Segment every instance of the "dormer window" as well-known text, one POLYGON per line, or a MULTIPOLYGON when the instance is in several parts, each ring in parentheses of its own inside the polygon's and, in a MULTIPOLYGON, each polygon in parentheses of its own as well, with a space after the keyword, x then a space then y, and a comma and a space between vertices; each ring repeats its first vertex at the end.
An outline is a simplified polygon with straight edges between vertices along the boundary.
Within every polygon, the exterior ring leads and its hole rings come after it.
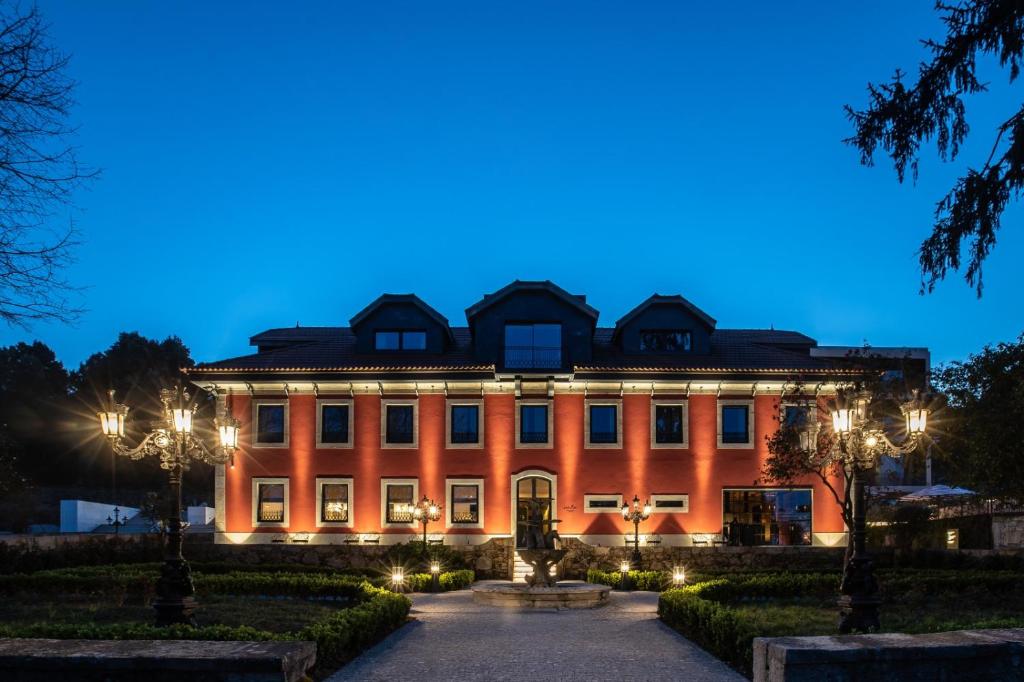
POLYGON ((648 352, 669 353, 686 352, 691 351, 691 334, 689 330, 669 329, 660 330, 642 330, 640 334, 640 350, 648 352))
POLYGON ((505 331, 504 365, 506 369, 531 368, 558 368, 562 366, 562 345, 561 324, 553 323, 534 323, 532 324, 506 324, 505 331))
POLYGON ((375 349, 379 351, 422 350, 426 350, 426 332, 421 330, 394 330, 392 331, 377 331, 375 334, 375 349))

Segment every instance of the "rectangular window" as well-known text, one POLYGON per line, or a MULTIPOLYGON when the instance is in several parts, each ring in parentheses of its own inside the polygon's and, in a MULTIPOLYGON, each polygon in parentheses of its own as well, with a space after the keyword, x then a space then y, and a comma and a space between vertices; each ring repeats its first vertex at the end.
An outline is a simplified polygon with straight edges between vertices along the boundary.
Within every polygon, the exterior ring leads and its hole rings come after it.
POLYGON ((684 407, 680 404, 660 404, 654 406, 654 415, 655 445, 684 444, 684 407))
POLYGON ((455 484, 451 486, 451 524, 477 524, 479 520, 479 485, 472 485, 455 484))
POLYGON ((590 417, 590 429, 589 434, 591 443, 601 444, 616 443, 618 439, 617 418, 617 405, 591 405, 589 409, 590 417))
POLYGON ((505 328, 505 368, 511 369, 520 368, 558 368, 562 366, 561 324, 542 323, 544 324, 508 324, 505 328))
POLYGON ((686 330, 642 330, 640 334, 640 347, 642 351, 668 353, 690 352, 691 348, 691 333, 686 330))
POLYGON ((326 445, 337 444, 349 444, 350 422, 350 404, 332 404, 328 403, 320 405, 320 419, 319 442, 326 445))
POLYGON ((800 428, 810 423, 811 419, 811 407, 804 405, 783 405, 783 428, 800 428))
POLYGON ((375 332, 375 350, 426 350, 426 335, 425 331, 419 330, 395 330, 393 331, 379 331, 375 332))
POLYGON ((616 514, 620 512, 622 505, 622 496, 618 494, 584 494, 584 513, 612 513, 616 514))
POLYGON ((255 407, 255 445, 287 446, 287 410, 285 403, 264 403, 256 402, 255 407))
POLYGON ((413 444, 415 440, 414 406, 410 404, 385 404, 386 433, 385 444, 413 444))
POLYGON ((519 439, 521 444, 543 444, 548 442, 548 405, 525 404, 519 406, 520 424, 519 439))
POLYGON ((727 444, 745 444, 750 443, 749 420, 749 405, 722 405, 721 410, 721 442, 727 444))
POLYGON ((349 488, 347 483, 322 483, 321 488, 321 522, 347 522, 349 518, 349 488))
POLYGON ((723 525, 727 541, 730 545, 741 546, 772 545, 810 545, 812 541, 812 495, 810 489, 783 490, 779 489, 756 489, 752 490, 723 490, 723 525))
POLYGON ((414 486, 410 484, 386 484, 386 507, 385 522, 390 523, 411 523, 413 519, 414 499, 414 486))
POLYGON ((257 509, 256 520, 260 523, 283 523, 285 519, 285 483, 257 483, 257 509))
POLYGON ((652 513, 686 513, 689 511, 688 506, 688 494, 656 494, 651 495, 652 513))
POLYGON ((451 405, 450 418, 450 442, 454 444, 475 444, 479 442, 479 405, 451 405))

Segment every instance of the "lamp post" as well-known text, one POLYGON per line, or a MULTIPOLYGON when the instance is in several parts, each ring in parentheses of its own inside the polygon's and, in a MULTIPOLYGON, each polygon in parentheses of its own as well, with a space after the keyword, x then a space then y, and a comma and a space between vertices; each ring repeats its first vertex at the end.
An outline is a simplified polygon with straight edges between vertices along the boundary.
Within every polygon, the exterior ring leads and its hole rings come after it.
POLYGON ((112 518, 109 514, 106 520, 108 525, 113 527, 115 536, 118 535, 119 528, 126 523, 120 519, 120 511, 119 507, 115 506, 112 518))
POLYGON ((851 477, 851 498, 853 552, 848 555, 841 582, 839 603, 842 613, 839 629, 840 633, 877 631, 880 626, 878 610, 879 605, 878 584, 873 572, 873 563, 866 549, 866 478, 880 456, 908 454, 917 449, 927 430, 928 412, 916 390, 911 399, 900 404, 904 420, 904 433, 901 438, 892 438, 887 434, 882 421, 874 417, 869 409, 874 396, 867 389, 849 393, 840 393, 830 411, 833 438, 819 451, 819 425, 816 419, 811 419, 801 428, 800 446, 811 460, 820 456, 824 462, 840 462, 851 477))
POLYGON ((641 522, 647 520, 651 513, 651 507, 649 499, 642 507, 640 503, 639 497, 635 495, 631 505, 624 504, 621 511, 624 519, 633 523, 634 527, 634 549, 632 555, 632 562, 638 571, 641 567, 642 557, 639 548, 639 534, 638 529, 641 522))
POLYGON ((194 624, 194 588, 189 566, 182 554, 183 531, 181 517, 181 482, 183 473, 193 460, 213 464, 223 464, 231 461, 238 442, 238 421, 230 416, 223 401, 218 399, 216 422, 219 443, 209 448, 193 431, 193 416, 197 407, 184 387, 179 384, 173 389, 161 389, 162 417, 134 448, 125 441, 125 421, 130 408, 115 402, 113 389, 109 393, 109 402, 105 410, 98 413, 102 431, 116 454, 136 460, 149 456, 159 456, 160 467, 168 471, 171 505, 166 528, 167 538, 164 563, 156 587, 157 597, 153 602, 157 625, 180 623, 194 624))
POLYGON ((422 533, 423 551, 425 556, 427 549, 427 527, 430 522, 440 520, 440 507, 426 496, 413 508, 413 519, 422 524, 422 533))

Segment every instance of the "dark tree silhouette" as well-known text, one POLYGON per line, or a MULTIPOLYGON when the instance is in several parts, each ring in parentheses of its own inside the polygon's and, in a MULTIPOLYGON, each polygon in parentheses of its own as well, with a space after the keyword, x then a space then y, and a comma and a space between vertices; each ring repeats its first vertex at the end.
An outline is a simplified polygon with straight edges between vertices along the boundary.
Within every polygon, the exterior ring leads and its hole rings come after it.
POLYGON ((0 317, 10 325, 26 326, 40 319, 74 320, 81 310, 73 304, 74 287, 63 276, 63 270, 71 261, 77 237, 73 224, 58 230, 51 225, 61 211, 69 207, 72 191, 95 172, 82 168, 69 141, 74 131, 67 123, 75 84, 66 74, 68 57, 50 45, 46 26, 35 6, 23 12, 15 5, 0 1, 0 317))
MULTIPOLYGON (((1010 83, 1018 78, 1024 49, 1024 4, 1017 0, 968 0, 954 5, 938 2, 935 9, 942 14, 947 33, 944 41, 924 40, 933 57, 919 66, 917 82, 909 86, 898 69, 890 82, 880 85, 868 84, 869 104, 866 110, 844 107, 856 133, 845 141, 860 150, 862 164, 872 166, 876 149, 881 148, 891 159, 901 183, 909 172, 916 181, 921 143, 935 141, 941 159, 954 160, 969 130, 965 115, 964 96, 986 91, 987 87, 976 75, 977 59, 988 54, 997 57, 1001 66, 1008 67, 1010 83)), ((994 245, 1004 209, 1011 198, 1019 197, 1024 187, 1024 106, 997 127, 991 151, 980 168, 971 167, 936 205, 932 234, 922 242, 919 252, 923 292, 931 292, 948 271, 960 269, 962 242, 970 240, 965 279, 982 296, 982 265, 994 245)))

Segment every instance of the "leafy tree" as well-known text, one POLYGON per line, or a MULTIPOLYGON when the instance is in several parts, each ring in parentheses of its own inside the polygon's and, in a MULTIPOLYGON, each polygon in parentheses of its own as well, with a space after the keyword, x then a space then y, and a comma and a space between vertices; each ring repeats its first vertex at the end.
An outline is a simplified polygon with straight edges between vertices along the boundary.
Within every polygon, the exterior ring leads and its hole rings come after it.
POLYGON ((948 406, 947 414, 942 421, 939 444, 952 480, 985 496, 1019 503, 1024 500, 1024 382, 1024 333, 1016 341, 986 347, 963 362, 953 362, 938 368, 935 374, 936 387, 945 395, 948 406))
POLYGON ((68 57, 50 45, 47 27, 35 6, 23 11, 16 3, 0 2, 0 318, 12 325, 25 326, 38 319, 74 320, 81 311, 70 302, 74 289, 61 274, 70 261, 78 237, 73 227, 55 230, 49 223, 70 204, 72 192, 95 173, 80 166, 70 141, 73 131, 67 121, 73 102, 74 82, 66 75, 68 57))
MULTIPOLYGON (((997 57, 1001 66, 1007 69, 1010 83, 1018 79, 1024 48, 1024 4, 1016 0, 969 0, 953 5, 938 1, 935 5, 947 28, 944 41, 924 40, 924 44, 931 52, 931 59, 919 65, 916 83, 908 84, 899 69, 888 83, 868 85, 869 103, 865 110, 844 107, 856 131, 845 141, 860 150, 862 164, 872 166, 876 149, 881 148, 893 162, 899 181, 903 182, 908 171, 916 181, 921 144, 934 140, 942 160, 955 160, 969 131, 963 97, 985 91, 987 86, 977 76, 977 59, 990 55, 997 57)), ((982 264, 994 245, 1002 216, 1009 199, 1019 197, 1024 187, 1024 106, 997 127, 990 153, 980 168, 970 167, 936 206, 932 233, 921 245, 919 253, 923 291, 931 292, 948 271, 961 268, 961 243, 970 240, 965 279, 982 296, 982 264)))

